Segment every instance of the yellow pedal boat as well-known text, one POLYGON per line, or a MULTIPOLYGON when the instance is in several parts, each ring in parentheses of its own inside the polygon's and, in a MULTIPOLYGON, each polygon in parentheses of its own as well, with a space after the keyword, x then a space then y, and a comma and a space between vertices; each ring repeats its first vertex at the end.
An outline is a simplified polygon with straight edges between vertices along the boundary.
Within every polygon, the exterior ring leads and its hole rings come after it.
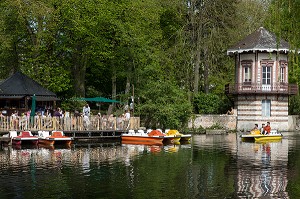
POLYGON ((241 137, 242 141, 254 141, 258 142, 267 141, 278 141, 282 139, 283 135, 275 130, 271 130, 270 134, 265 134, 267 135, 260 134, 260 131, 258 130, 253 130, 255 131, 251 131, 250 134, 244 135, 239 136, 241 137))
POLYGON ((174 142, 190 141, 191 137, 192 137, 191 134, 182 134, 178 132, 180 131, 176 130, 167 130, 169 131, 165 134, 169 136, 174 136, 174 142))

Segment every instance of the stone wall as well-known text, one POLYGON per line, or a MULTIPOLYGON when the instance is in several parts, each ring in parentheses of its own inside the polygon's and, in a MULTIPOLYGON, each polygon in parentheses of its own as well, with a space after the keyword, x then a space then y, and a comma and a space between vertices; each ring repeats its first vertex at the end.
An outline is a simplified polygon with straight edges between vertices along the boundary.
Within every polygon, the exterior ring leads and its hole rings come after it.
POLYGON ((213 126, 220 127, 223 129, 231 130, 235 130, 236 128, 236 116, 234 115, 193 115, 195 116, 191 118, 188 123, 188 128, 193 129, 203 128, 205 129, 213 127, 213 126))
MULTIPOLYGON (((214 126, 221 127, 222 129, 231 130, 236 130, 237 126, 236 122, 237 122, 236 117, 238 116, 232 115, 195 115, 189 120, 188 124, 188 128, 193 129, 205 128, 204 129, 210 128, 214 126)), ((288 118, 288 129, 281 129, 284 131, 291 131, 300 130, 300 119, 299 115, 289 115, 288 118)), ((240 130, 242 129, 237 129, 240 130)))

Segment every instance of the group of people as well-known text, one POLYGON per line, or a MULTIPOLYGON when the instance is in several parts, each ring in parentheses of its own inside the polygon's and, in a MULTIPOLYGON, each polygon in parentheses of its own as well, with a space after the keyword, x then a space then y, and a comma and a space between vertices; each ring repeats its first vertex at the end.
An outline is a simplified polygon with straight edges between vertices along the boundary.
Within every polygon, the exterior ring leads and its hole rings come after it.
POLYGON ((101 130, 112 129, 128 129, 130 126, 130 121, 131 115, 128 107, 128 110, 124 110, 124 113, 116 117, 115 114, 101 115, 100 111, 97 115, 92 115, 91 108, 86 103, 80 111, 75 110, 73 115, 70 111, 63 111, 59 106, 53 110, 44 109, 35 111, 34 115, 31 115, 32 113, 30 109, 27 111, 20 114, 17 110, 13 112, 8 116, 4 115, 0 110, 0 128, 23 129, 33 128, 37 129, 46 127, 47 128, 52 128, 55 124, 56 128, 78 129, 82 127, 86 130, 95 129, 101 130))
MULTIPOLYGON (((263 122, 261 129, 260 128, 260 134, 265 135, 271 134, 269 133, 271 132, 270 121, 269 123, 268 121, 266 126, 263 122)), ((259 130, 258 128, 258 124, 255 124, 254 129, 253 127, 252 131, 254 130, 258 131, 256 130, 259 130)))
MULTIPOLYGON (((114 114, 104 115, 102 117, 100 112, 97 114, 96 121, 93 122, 95 126, 99 129, 103 130, 110 129, 114 129, 115 127, 115 121, 116 123, 116 128, 119 129, 128 129, 130 125, 130 112, 128 109, 127 111, 115 120, 114 114)), ((83 108, 82 112, 83 120, 83 124, 85 129, 88 129, 90 124, 91 124, 90 117, 90 108, 88 104, 86 104, 83 108)))

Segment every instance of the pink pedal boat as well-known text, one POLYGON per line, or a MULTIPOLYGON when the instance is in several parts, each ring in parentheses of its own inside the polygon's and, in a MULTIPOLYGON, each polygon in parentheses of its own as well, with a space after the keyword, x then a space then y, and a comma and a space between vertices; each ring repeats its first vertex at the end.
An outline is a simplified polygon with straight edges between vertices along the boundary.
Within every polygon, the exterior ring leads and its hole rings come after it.
POLYGON ((23 145, 28 144, 33 145, 37 145, 38 141, 38 137, 31 135, 33 134, 29 131, 24 131, 20 132, 19 136, 15 136, 17 135, 17 133, 16 131, 12 131, 11 130, 10 135, 12 142, 13 145, 23 145))

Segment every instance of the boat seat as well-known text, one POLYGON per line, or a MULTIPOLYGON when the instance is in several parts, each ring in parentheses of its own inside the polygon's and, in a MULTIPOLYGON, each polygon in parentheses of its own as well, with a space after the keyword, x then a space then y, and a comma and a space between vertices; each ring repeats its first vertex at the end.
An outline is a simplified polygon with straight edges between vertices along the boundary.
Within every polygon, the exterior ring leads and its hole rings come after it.
POLYGON ((270 134, 278 134, 277 130, 272 130, 271 129, 270 134))
POLYGON ((151 129, 147 129, 146 133, 148 134, 149 133, 153 130, 151 129))
POLYGON ((163 133, 162 130, 163 129, 155 129, 157 130, 162 133, 163 133))
POLYGON ((26 137, 33 136, 31 132, 29 131, 22 131, 20 134, 20 136, 26 137))
POLYGON ((144 134, 144 131, 142 130, 138 130, 138 133, 143 134, 144 134))
POLYGON ((43 132, 45 131, 38 131, 38 136, 40 137, 44 137, 43 132))
POLYGON ((38 136, 43 138, 48 137, 49 137, 49 131, 38 131, 38 136))
POLYGON ((138 133, 143 136, 148 135, 143 131, 145 130, 138 130, 138 133))
POLYGON ((10 138, 17 137, 17 131, 9 131, 9 136, 10 138))
POLYGON ((135 134, 135 131, 131 129, 131 130, 128 131, 128 134, 135 134))
POLYGON ((52 131, 52 134, 50 135, 57 137, 63 137, 64 136, 62 131, 52 131))

